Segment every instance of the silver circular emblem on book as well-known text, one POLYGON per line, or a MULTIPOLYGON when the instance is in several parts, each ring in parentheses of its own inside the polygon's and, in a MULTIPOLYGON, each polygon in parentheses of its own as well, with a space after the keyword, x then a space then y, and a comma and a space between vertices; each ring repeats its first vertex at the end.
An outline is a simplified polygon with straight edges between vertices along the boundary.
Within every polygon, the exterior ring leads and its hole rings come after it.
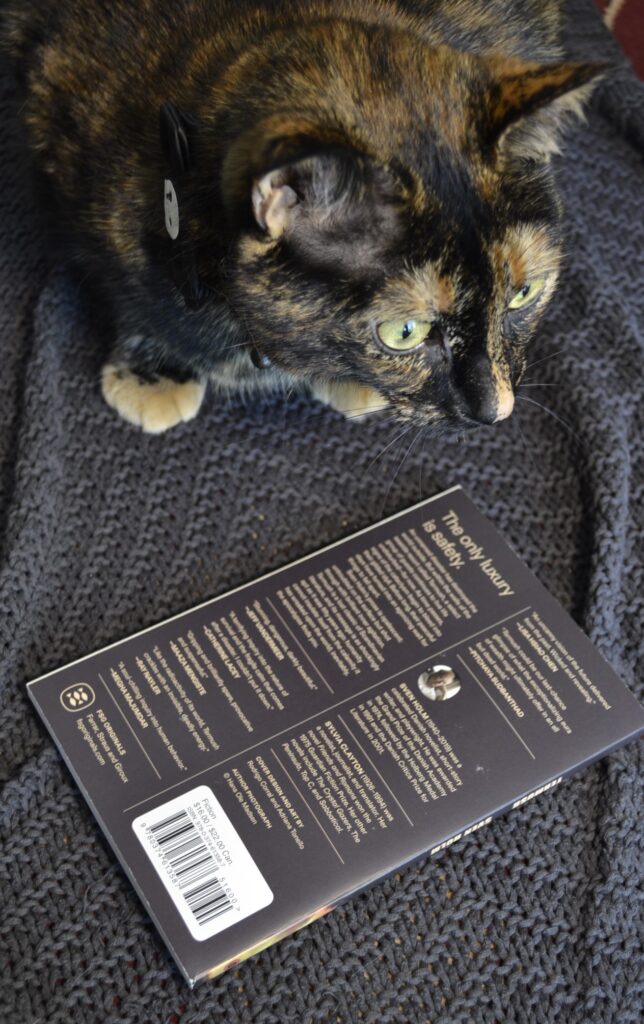
POLYGON ((461 683, 459 678, 450 666, 442 665, 434 665, 424 671, 418 678, 418 686, 422 695, 433 701, 442 701, 447 700, 457 695, 461 688, 461 683))

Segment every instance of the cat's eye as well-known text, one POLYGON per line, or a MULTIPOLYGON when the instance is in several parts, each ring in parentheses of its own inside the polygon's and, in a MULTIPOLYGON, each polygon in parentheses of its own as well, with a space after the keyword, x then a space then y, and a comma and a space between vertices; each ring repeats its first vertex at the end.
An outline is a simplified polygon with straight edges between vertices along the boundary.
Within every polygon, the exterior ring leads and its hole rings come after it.
POLYGON ((525 283, 515 294, 509 304, 509 309, 514 310, 521 309, 533 302, 543 290, 545 283, 545 279, 538 279, 531 282, 525 283))
POLYGON ((401 319, 382 322, 374 327, 378 338, 385 347, 395 352, 409 352, 419 347, 425 340, 431 328, 431 324, 427 321, 411 319, 401 319))

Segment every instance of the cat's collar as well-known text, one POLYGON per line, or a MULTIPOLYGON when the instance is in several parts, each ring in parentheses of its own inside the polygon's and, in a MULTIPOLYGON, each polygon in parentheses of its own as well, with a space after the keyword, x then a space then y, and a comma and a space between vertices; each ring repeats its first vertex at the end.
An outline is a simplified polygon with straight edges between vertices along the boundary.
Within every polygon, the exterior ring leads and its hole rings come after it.
POLYGON ((169 272, 176 286, 181 293, 187 306, 192 309, 200 308, 207 296, 207 289, 198 274, 195 253, 182 221, 180 200, 188 178, 194 169, 197 134, 197 121, 192 117, 184 113, 171 101, 165 101, 159 110, 159 124, 161 145, 165 161, 163 191, 165 228, 170 239, 171 253, 168 263, 169 272))
MULTIPOLYGON (((208 294, 207 288, 199 277, 194 249, 186 237, 186 231, 182 230, 179 198, 195 165, 195 153, 197 137, 197 122, 193 117, 184 113, 170 100, 162 104, 159 115, 160 138, 165 161, 164 194, 164 210, 165 226, 172 249, 168 265, 170 274, 189 308, 198 309, 204 302, 208 294)), ((252 363, 259 371, 272 366, 269 357, 252 347, 249 352, 252 363)))
MULTIPOLYGON (((181 222, 180 196, 195 166, 195 153, 197 137, 197 122, 193 117, 184 113, 170 100, 162 104, 159 114, 160 139, 165 162, 164 193, 164 215, 166 231, 170 239, 171 252, 168 264, 170 275, 189 309, 198 309, 207 298, 208 290, 199 277, 194 249, 181 222)), ((267 369, 271 364, 269 357, 252 347, 249 352, 252 363, 259 370, 267 369)))

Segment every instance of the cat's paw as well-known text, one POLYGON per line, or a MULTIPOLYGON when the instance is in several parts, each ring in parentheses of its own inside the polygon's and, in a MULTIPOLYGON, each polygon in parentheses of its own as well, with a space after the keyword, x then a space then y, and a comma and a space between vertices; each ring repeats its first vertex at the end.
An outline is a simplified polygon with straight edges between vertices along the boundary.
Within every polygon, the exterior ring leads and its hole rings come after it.
POLYGON ((199 381, 189 381, 182 383, 163 377, 153 382, 148 382, 140 378, 127 367, 108 363, 102 369, 102 394, 108 405, 115 410, 127 421, 142 428, 144 432, 155 434, 161 433, 179 423, 191 420, 199 411, 205 392, 205 384, 199 381))
POLYGON ((313 397, 330 406, 350 419, 362 419, 371 414, 387 407, 388 403, 384 397, 372 389, 355 383, 340 381, 321 381, 315 383, 312 388, 313 397))

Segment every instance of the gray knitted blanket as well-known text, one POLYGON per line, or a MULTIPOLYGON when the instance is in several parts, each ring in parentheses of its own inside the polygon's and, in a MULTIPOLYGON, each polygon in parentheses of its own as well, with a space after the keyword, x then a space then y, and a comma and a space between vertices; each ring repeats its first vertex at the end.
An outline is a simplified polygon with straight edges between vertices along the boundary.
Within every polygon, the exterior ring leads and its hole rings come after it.
POLYGON ((276 567, 452 484, 461 483, 634 690, 641 682, 644 581, 637 546, 643 496, 642 373, 644 302, 642 242, 644 93, 601 25, 591 0, 573 0, 571 50, 621 64, 594 97, 587 127, 575 127, 558 170, 567 208, 569 257, 560 290, 533 350, 532 384, 512 419, 464 440, 414 443, 382 416, 360 425, 304 399, 211 403, 195 422, 161 437, 144 436, 116 418, 99 397, 99 320, 80 282, 48 258, 42 228, 32 207, 18 129, 16 91, 7 73, 1 84, 0 450, 0 1021, 7 1024, 206 1024, 313 1024, 456 1024, 462 1022, 640 1022, 642 1009, 641 913, 642 814, 637 743, 431 859, 424 859, 236 969, 191 993, 181 978, 26 698, 27 680, 276 567))

